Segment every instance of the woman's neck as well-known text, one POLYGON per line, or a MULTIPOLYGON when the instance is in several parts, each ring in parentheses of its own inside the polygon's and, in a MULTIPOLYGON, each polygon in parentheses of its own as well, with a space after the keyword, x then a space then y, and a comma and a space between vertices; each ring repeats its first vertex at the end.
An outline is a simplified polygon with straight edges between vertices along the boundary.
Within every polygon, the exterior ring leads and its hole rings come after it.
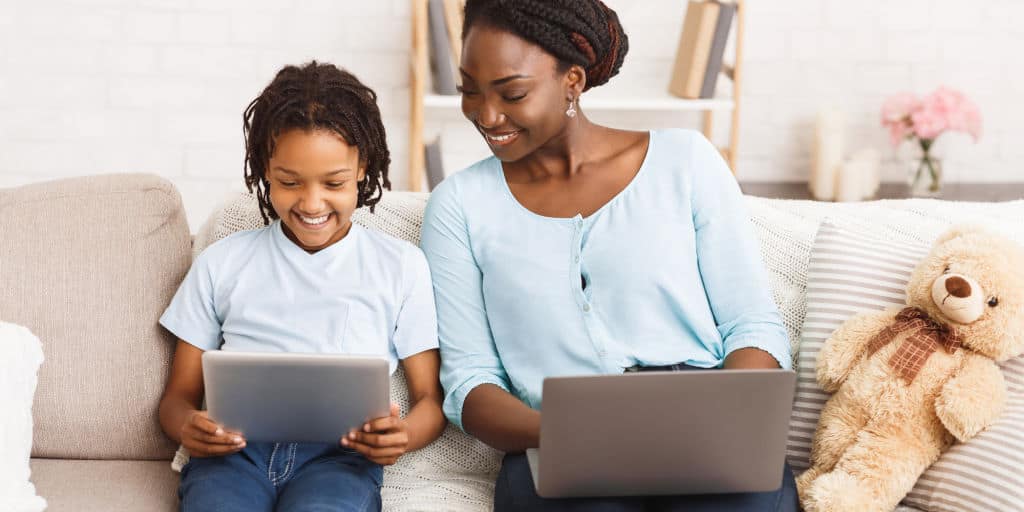
POLYGON ((596 145, 592 143, 595 137, 603 128, 593 123, 580 111, 575 118, 570 121, 563 132, 527 156, 522 161, 523 167, 533 179, 559 178, 570 179, 581 171, 584 165, 593 159, 596 145))

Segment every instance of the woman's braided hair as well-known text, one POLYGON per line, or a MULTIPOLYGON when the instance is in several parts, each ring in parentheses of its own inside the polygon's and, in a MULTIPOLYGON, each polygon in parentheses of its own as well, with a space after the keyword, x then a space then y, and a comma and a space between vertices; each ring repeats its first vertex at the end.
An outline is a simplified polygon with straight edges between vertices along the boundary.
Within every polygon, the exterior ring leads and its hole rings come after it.
POLYGON ((381 198, 383 189, 390 189, 388 169, 391 160, 375 92, 363 84, 353 75, 331 64, 312 61, 300 67, 287 66, 280 70, 270 84, 246 107, 243 126, 246 150, 244 173, 247 187, 252 193, 255 189, 264 223, 277 218, 269 199, 269 181, 266 175, 269 161, 274 152, 277 137, 292 129, 311 131, 319 129, 332 131, 342 137, 347 144, 357 148, 361 165, 365 165, 365 179, 358 184, 358 207, 367 206, 372 211, 381 198))
POLYGON ((463 39, 473 25, 481 24, 508 31, 541 47, 559 60, 563 71, 573 64, 584 67, 587 79, 585 90, 604 84, 619 71, 628 50, 628 38, 619 21, 616 13, 599 0, 466 0, 463 39))

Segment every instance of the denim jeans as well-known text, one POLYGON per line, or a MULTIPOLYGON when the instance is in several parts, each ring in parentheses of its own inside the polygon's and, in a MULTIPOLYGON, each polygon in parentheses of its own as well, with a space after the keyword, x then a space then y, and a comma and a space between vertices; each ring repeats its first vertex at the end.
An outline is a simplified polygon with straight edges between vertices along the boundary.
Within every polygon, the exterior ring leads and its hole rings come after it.
POLYGON ((794 476, 787 464, 784 470, 780 488, 775 491, 748 493, 637 497, 587 498, 572 498, 550 499, 538 497, 525 454, 506 454, 496 483, 494 512, 524 511, 535 512, 644 512, 652 511, 665 512, 795 512, 799 510, 794 476))
POLYGON ((353 451, 333 444, 305 443, 250 443, 241 451, 224 457, 194 458, 182 469, 179 493, 182 512, 203 511, 219 512, 250 511, 279 511, 283 512, 314 511, 379 511, 381 507, 380 489, 382 482, 383 468, 353 451))

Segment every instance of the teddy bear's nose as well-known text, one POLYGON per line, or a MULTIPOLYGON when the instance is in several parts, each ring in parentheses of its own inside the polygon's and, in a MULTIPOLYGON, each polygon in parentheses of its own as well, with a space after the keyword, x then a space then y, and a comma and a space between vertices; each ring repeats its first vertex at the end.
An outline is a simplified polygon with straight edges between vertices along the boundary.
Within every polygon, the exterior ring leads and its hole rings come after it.
POLYGON ((955 297, 962 298, 970 296, 972 291, 969 282, 958 276, 952 276, 945 280, 945 287, 948 292, 955 297))

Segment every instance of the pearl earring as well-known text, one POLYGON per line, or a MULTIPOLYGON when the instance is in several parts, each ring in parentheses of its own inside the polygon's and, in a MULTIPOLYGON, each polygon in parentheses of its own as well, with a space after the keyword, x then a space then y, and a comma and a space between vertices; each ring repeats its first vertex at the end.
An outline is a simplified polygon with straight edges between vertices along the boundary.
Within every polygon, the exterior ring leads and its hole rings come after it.
POLYGON ((565 113, 567 117, 572 118, 576 117, 577 111, 575 107, 575 99, 571 98, 570 97, 570 101, 569 106, 565 113))

